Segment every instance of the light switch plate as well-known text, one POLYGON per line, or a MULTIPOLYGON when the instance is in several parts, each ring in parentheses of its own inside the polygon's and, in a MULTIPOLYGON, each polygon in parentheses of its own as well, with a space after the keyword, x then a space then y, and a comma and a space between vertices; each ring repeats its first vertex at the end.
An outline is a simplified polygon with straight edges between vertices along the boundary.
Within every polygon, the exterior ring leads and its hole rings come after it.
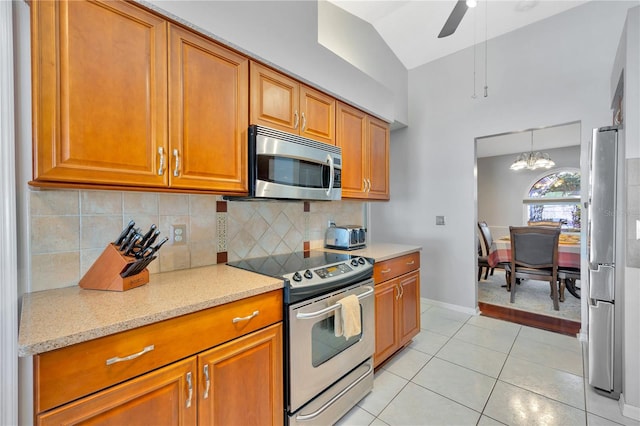
POLYGON ((436 225, 445 225, 445 216, 436 216, 436 225))

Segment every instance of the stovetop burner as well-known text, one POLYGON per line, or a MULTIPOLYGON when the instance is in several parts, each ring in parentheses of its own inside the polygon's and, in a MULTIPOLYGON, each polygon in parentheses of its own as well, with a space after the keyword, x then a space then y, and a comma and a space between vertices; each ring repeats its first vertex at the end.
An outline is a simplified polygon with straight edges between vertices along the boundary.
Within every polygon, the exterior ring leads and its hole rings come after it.
POLYGON ((227 265, 272 277, 281 278, 285 281, 285 304, 315 296, 358 282, 371 277, 373 273, 373 260, 345 253, 336 253, 317 251, 303 251, 256 258, 252 258, 234 262, 228 262, 227 265))

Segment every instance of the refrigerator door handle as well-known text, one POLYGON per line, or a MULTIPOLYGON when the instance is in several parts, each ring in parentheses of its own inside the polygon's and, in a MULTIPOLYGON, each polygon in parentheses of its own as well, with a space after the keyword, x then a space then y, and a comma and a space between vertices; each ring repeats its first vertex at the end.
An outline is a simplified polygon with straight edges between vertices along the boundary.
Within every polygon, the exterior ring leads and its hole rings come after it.
POLYGON ((608 302, 596 301, 595 305, 589 306, 589 314, 590 318, 589 327, 589 384, 594 387, 610 393, 613 389, 613 383, 614 319, 614 305, 608 302))
POLYGON ((606 301, 615 301, 615 267, 610 265, 600 265, 590 265, 589 276, 589 298, 592 299, 606 301))

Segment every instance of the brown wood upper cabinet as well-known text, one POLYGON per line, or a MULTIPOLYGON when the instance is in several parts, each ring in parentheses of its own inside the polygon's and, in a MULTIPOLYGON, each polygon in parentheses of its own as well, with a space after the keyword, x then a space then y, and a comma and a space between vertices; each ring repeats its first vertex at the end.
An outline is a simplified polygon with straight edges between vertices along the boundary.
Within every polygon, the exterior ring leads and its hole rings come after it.
POLYGON ((251 62, 250 75, 250 86, 251 100, 250 108, 251 124, 257 124, 296 134, 328 144, 335 144, 335 113, 336 103, 335 99, 284 75, 254 62, 251 62))
POLYGON ((336 145, 342 148, 343 169, 342 176, 342 198, 348 198, 379 200, 389 200, 389 125, 385 122, 369 115, 353 107, 338 101, 336 117, 336 145))
POLYGON ((126 187, 179 188, 243 194, 248 190, 246 174, 246 135, 248 124, 248 59, 191 32, 168 23, 165 19, 129 3, 92 1, 33 1, 31 5, 34 178, 35 182, 126 187))

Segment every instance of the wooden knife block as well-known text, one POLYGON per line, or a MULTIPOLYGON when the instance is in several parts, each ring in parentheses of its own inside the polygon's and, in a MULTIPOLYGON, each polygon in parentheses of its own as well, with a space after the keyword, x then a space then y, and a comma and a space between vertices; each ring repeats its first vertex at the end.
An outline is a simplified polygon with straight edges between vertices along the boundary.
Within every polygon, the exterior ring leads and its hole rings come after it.
POLYGON ((129 265, 137 260, 133 257, 123 255, 112 243, 107 246, 103 252, 81 279, 78 285, 85 289, 90 289, 116 291, 124 291, 141 286, 149 282, 149 272, 146 268, 141 272, 135 275, 124 278, 119 274, 129 265))

